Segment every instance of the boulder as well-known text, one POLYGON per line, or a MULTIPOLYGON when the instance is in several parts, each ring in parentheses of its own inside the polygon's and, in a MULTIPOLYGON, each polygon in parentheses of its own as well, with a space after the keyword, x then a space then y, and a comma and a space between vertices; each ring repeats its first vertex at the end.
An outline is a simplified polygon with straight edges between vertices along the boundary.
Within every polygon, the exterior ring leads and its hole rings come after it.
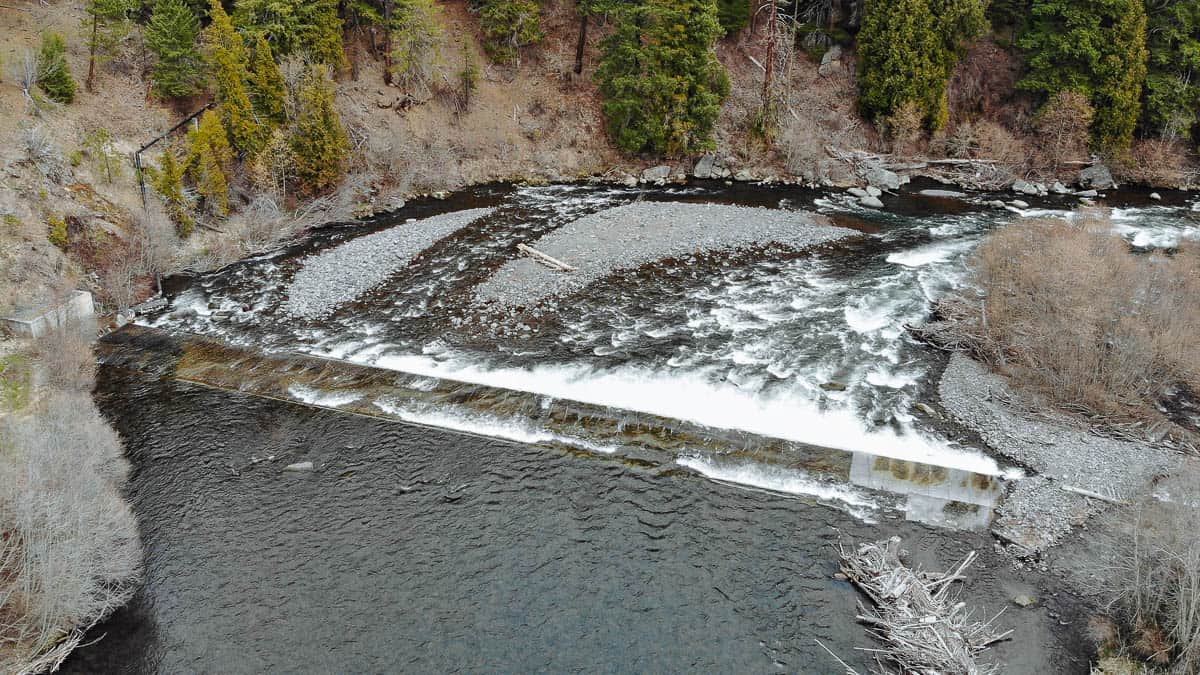
POLYGON ((1019 594, 1012 598, 1013 603, 1018 606, 1024 608, 1028 608, 1036 605, 1038 601, 1036 597, 1028 594, 1019 594))
POLYGON ((869 195, 859 198, 859 203, 863 206, 875 209, 880 209, 884 208, 884 204, 876 197, 869 195))
POLYGON ((871 196, 868 191, 861 188, 855 187, 851 187, 846 191, 850 194, 858 198, 865 198, 871 196))
POLYGON ((892 191, 897 190, 910 179, 906 176, 901 176, 894 172, 886 168, 880 163, 868 163, 863 173, 863 178, 870 186, 874 186, 886 191, 892 191))
POLYGON ((660 165, 654 167, 645 169, 642 173, 642 180, 648 182, 653 182, 660 183, 666 181, 671 173, 671 167, 668 165, 660 165))
POLYGON ((1161 195, 1157 192, 1153 192, 1149 194, 1149 198, 1152 200, 1158 201, 1162 199, 1161 195))
POLYGON ((1082 187, 1100 190, 1108 189, 1117 186, 1110 171, 1105 165, 1097 164, 1081 170, 1079 178, 1079 183, 1082 187))
POLYGON ((1017 179, 1012 186, 1013 191, 1021 194, 1032 195, 1038 195, 1039 191, 1035 185, 1022 179, 1017 179))
POLYGON ((707 179, 713 177, 713 171, 716 159, 715 155, 711 154, 707 154, 700 157, 697 161, 693 171, 693 177, 700 179, 707 179))
POLYGON ((828 391, 844 391, 848 388, 846 384, 838 381, 829 381, 819 385, 821 389, 828 391))
POLYGON ((1086 190, 1075 192, 1074 195, 1083 198, 1094 198, 1098 196, 1097 190, 1092 189, 1090 190, 1086 190))
POLYGON ((832 45, 823 55, 820 62, 821 65, 826 65, 833 62, 838 61, 841 59, 843 52, 841 45, 832 45))
POLYGON ((1009 204, 1015 208, 1022 209, 1028 209, 1030 205, 1026 202, 1022 200, 1012 200, 1009 204))
POLYGON ((866 190, 867 194, 873 197, 878 197, 882 195, 882 190, 872 185, 867 185, 866 190))
POLYGON ((748 182, 756 180, 755 175, 748 169, 742 169, 737 172, 734 176, 734 181, 744 182, 748 182))
POLYGON ((1068 194, 1072 191, 1064 185, 1060 181, 1056 181, 1049 187, 1049 191, 1055 194, 1062 195, 1068 194))
POLYGON ((992 200, 986 203, 993 208, 1005 208, 1007 205, 1001 200, 992 200))

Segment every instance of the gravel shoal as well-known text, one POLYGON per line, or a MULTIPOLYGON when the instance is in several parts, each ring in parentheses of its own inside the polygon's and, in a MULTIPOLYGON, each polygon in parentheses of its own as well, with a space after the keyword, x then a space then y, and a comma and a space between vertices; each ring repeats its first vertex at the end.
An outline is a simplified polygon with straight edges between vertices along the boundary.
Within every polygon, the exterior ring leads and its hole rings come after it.
POLYGON ((714 204, 639 202, 606 210, 580 218, 528 245, 576 268, 573 272, 555 271, 524 256, 507 262, 490 278, 476 288, 476 301, 493 301, 510 307, 531 306, 544 299, 568 295, 618 270, 633 269, 664 258, 717 250, 733 250, 754 245, 777 243, 797 248, 816 245, 859 234, 855 230, 833 226, 822 216, 805 212, 714 204))
POLYGON ((306 258, 288 288, 284 309, 291 316, 309 319, 323 317, 382 283, 432 244, 492 212, 493 208, 478 208, 438 215, 353 239, 336 247, 306 258))
POLYGON ((1134 499, 1146 488, 1154 477, 1177 463, 1171 451, 1146 444, 1103 438, 1083 430, 1064 417, 1051 414, 1048 420, 1032 418, 1004 401, 1019 400, 1005 380, 963 354, 953 354, 938 386, 942 405, 957 422, 977 432, 993 450, 1036 471, 1037 475, 1019 480, 998 510, 993 533, 1032 552, 1041 552, 1108 504, 1102 501, 1065 491, 1062 486, 1071 486, 1122 499, 1134 499))

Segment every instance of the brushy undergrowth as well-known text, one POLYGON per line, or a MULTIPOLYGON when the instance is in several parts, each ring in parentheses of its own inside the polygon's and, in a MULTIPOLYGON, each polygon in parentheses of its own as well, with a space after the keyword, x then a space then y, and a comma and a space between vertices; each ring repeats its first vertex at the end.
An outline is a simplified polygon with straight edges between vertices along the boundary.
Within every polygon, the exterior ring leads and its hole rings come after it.
POLYGON ((92 362, 88 342, 61 330, 63 336, 49 341, 35 362, 41 384, 27 407, 0 418, 0 673, 33 673, 54 670, 82 639, 87 630, 129 600, 136 587, 142 559, 136 521, 121 493, 128 469, 118 437, 100 415, 89 396, 92 362))
POLYGON ((1031 385, 1063 408, 1102 417, 1160 419, 1162 400, 1181 391, 1200 392, 1200 255, 1194 245, 1167 252, 1137 252, 1112 231, 1112 224, 1096 216, 1073 222, 1054 219, 1026 219, 994 232, 978 249, 971 261, 975 272, 975 289, 943 300, 936 309, 940 319, 914 331, 944 348, 967 351, 1023 384, 1031 385))

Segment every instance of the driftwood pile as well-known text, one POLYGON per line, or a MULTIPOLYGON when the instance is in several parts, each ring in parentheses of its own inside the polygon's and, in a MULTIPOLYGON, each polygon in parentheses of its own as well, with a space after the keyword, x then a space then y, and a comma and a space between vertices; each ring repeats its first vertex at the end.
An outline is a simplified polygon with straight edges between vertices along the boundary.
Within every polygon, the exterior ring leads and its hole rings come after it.
MULTIPOLYGON (((839 545, 842 573, 869 597, 873 605, 871 609, 860 603, 858 619, 869 626, 868 631, 885 645, 884 649, 873 649, 879 673, 897 672, 924 675, 980 675, 997 672, 997 667, 977 664, 976 657, 990 645, 1009 636, 1011 631, 1000 632, 992 626, 996 617, 986 621, 973 621, 965 603, 958 600, 958 590, 953 584, 964 579, 964 572, 977 556, 973 551, 959 564, 946 573, 932 573, 908 568, 900 561, 900 538, 894 537, 886 541, 863 544, 849 551, 839 545)), ((847 666, 847 673, 855 672, 847 666)))

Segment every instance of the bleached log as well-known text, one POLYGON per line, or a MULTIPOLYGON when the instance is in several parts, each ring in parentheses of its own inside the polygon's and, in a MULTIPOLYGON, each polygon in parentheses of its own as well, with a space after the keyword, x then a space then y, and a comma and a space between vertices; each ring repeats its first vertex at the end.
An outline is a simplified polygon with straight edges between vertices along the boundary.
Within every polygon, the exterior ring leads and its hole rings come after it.
POLYGON ((517 247, 519 251, 552 268, 562 271, 571 272, 576 271, 576 268, 551 256, 524 244, 518 244, 517 247))

